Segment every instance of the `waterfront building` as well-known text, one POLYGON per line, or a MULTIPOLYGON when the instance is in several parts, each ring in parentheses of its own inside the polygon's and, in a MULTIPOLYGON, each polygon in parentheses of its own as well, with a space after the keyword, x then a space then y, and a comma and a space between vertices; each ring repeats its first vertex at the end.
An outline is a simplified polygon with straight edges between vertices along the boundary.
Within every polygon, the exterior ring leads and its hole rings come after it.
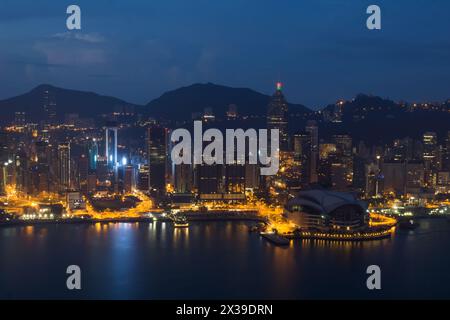
POLYGON ((300 191, 297 197, 288 201, 284 208, 284 216, 303 230, 320 231, 355 231, 367 228, 369 219, 366 202, 357 200, 351 193, 337 192, 316 189, 312 190, 300 191))

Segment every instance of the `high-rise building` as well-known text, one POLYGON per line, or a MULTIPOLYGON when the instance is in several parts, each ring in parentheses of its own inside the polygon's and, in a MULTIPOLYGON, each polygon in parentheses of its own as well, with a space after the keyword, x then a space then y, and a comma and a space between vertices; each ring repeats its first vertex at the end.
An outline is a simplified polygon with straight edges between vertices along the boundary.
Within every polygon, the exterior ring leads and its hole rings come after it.
POLYGON ((60 190, 65 191, 69 189, 70 188, 71 178, 70 171, 71 173, 70 158, 70 144, 68 143, 64 143, 59 145, 58 146, 59 180, 60 190))
POLYGON ((159 192, 157 193, 163 194, 165 193, 166 183, 167 150, 168 134, 167 129, 163 127, 157 125, 153 125, 148 128, 147 135, 147 148, 148 152, 149 174, 149 190, 159 192))
POLYGON ((82 153, 79 158, 76 164, 78 176, 78 184, 80 189, 83 193, 87 193, 88 191, 88 183, 89 165, 89 161, 88 156, 84 153, 82 153))
POLYGON ((424 165, 423 161, 417 160, 411 160, 406 163, 406 188, 405 192, 411 194, 419 194, 424 185, 424 165))
POLYGON ((54 95, 54 93, 48 90, 44 90, 43 101, 43 108, 47 119, 46 120, 48 124, 54 124, 54 123, 56 119, 56 103, 54 95))
POLYGON ((444 171, 450 171, 450 131, 448 131, 447 134, 445 141, 445 146, 443 158, 442 162, 442 166, 444 171))
POLYGON ((176 193, 186 194, 187 193, 191 193, 193 190, 192 164, 179 164, 174 166, 174 188, 176 193))
POLYGON ((138 169, 137 188, 138 190, 143 191, 148 191, 149 187, 149 166, 147 165, 140 165, 138 169))
POLYGON ((134 178, 135 174, 134 173, 135 171, 133 166, 132 165, 128 165, 123 168, 124 172, 123 185, 123 188, 124 192, 129 193, 133 190, 134 184, 134 178))
POLYGON ((405 162, 397 161, 385 161, 382 165, 382 173, 384 177, 384 184, 383 188, 385 193, 394 193, 397 195, 402 195, 405 193, 406 183, 406 166, 405 162))
POLYGON ((105 156, 107 161, 107 165, 109 170, 116 170, 118 165, 117 146, 117 142, 118 136, 117 138, 118 130, 117 125, 113 123, 108 123, 106 127, 105 128, 105 156))
POLYGON ((311 155, 312 151, 311 146, 311 136, 308 132, 301 133, 294 134, 294 161, 299 165, 300 169, 300 185, 304 186, 308 185, 311 181, 311 155))
POLYGON ((431 187, 435 185, 436 179, 436 173, 439 169, 439 162, 437 144, 437 136, 435 132, 424 132, 422 141, 423 145, 423 158, 425 169, 425 183, 427 187, 431 187))
POLYGON ((310 120, 309 122, 308 120, 305 130, 310 134, 311 140, 311 145, 310 178, 310 182, 315 184, 318 180, 317 171, 318 173, 319 151, 319 146, 318 127, 316 121, 312 120, 310 120))
POLYGON ((279 133, 280 151, 287 151, 289 148, 288 125, 288 105, 286 101, 282 92, 282 83, 278 82, 276 86, 276 90, 271 99, 268 106, 267 115, 267 129, 279 129, 279 133))
POLYGON ((347 185, 353 184, 353 163, 352 142, 352 138, 348 135, 333 135, 333 139, 336 146, 336 152, 339 158, 339 161, 344 169, 345 173, 345 178, 347 181, 347 185))
POLYGON ((97 166, 98 149, 98 145, 96 140, 94 137, 93 139, 89 141, 88 146, 89 165, 89 169, 92 170, 96 170, 97 166))

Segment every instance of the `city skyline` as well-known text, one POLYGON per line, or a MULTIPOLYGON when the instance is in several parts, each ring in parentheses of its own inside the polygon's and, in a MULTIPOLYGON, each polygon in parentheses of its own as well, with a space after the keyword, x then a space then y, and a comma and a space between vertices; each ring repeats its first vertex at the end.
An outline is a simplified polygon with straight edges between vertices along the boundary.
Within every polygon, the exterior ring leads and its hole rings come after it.
MULTIPOLYGON (((278 313, 269 299, 449 299, 450 233, 450 56, 448 1, 376 1, 342 0, 194 1, 170 0, 165 2, 109 0, 67 2, 19 0, 3 0, 0 5, 0 154, 0 299, 168 299, 177 304, 176 315, 258 315, 278 313)), ((165 312, 176 312, 167 303, 165 312)))

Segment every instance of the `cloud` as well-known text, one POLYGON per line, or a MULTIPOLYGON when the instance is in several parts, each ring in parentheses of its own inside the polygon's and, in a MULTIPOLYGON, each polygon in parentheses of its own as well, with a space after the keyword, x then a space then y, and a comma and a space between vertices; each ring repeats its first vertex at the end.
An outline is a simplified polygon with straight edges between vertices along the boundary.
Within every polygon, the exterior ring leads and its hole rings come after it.
POLYGON ((65 40, 75 40, 83 42, 92 43, 101 43, 105 42, 106 38, 101 35, 97 33, 92 33, 70 32, 64 32, 62 33, 57 33, 51 36, 51 38, 65 40))
POLYGON ((38 42, 34 45, 33 49, 45 57, 47 64, 53 65, 76 66, 80 66, 104 64, 106 61, 106 52, 101 48, 96 48, 81 46, 71 46, 73 45, 62 46, 55 43, 47 42, 38 42))

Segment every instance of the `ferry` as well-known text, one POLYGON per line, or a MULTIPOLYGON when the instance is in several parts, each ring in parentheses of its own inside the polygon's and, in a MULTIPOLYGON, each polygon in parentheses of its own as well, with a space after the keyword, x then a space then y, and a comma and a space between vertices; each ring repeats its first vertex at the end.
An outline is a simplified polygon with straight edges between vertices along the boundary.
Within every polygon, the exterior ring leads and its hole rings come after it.
POLYGON ((184 228, 189 226, 189 224, 186 217, 184 216, 174 216, 173 221, 174 227, 177 228, 184 228))
POLYGON ((281 246, 285 246, 290 244, 290 240, 284 237, 279 235, 275 232, 260 232, 260 235, 267 240, 276 245, 281 246))

